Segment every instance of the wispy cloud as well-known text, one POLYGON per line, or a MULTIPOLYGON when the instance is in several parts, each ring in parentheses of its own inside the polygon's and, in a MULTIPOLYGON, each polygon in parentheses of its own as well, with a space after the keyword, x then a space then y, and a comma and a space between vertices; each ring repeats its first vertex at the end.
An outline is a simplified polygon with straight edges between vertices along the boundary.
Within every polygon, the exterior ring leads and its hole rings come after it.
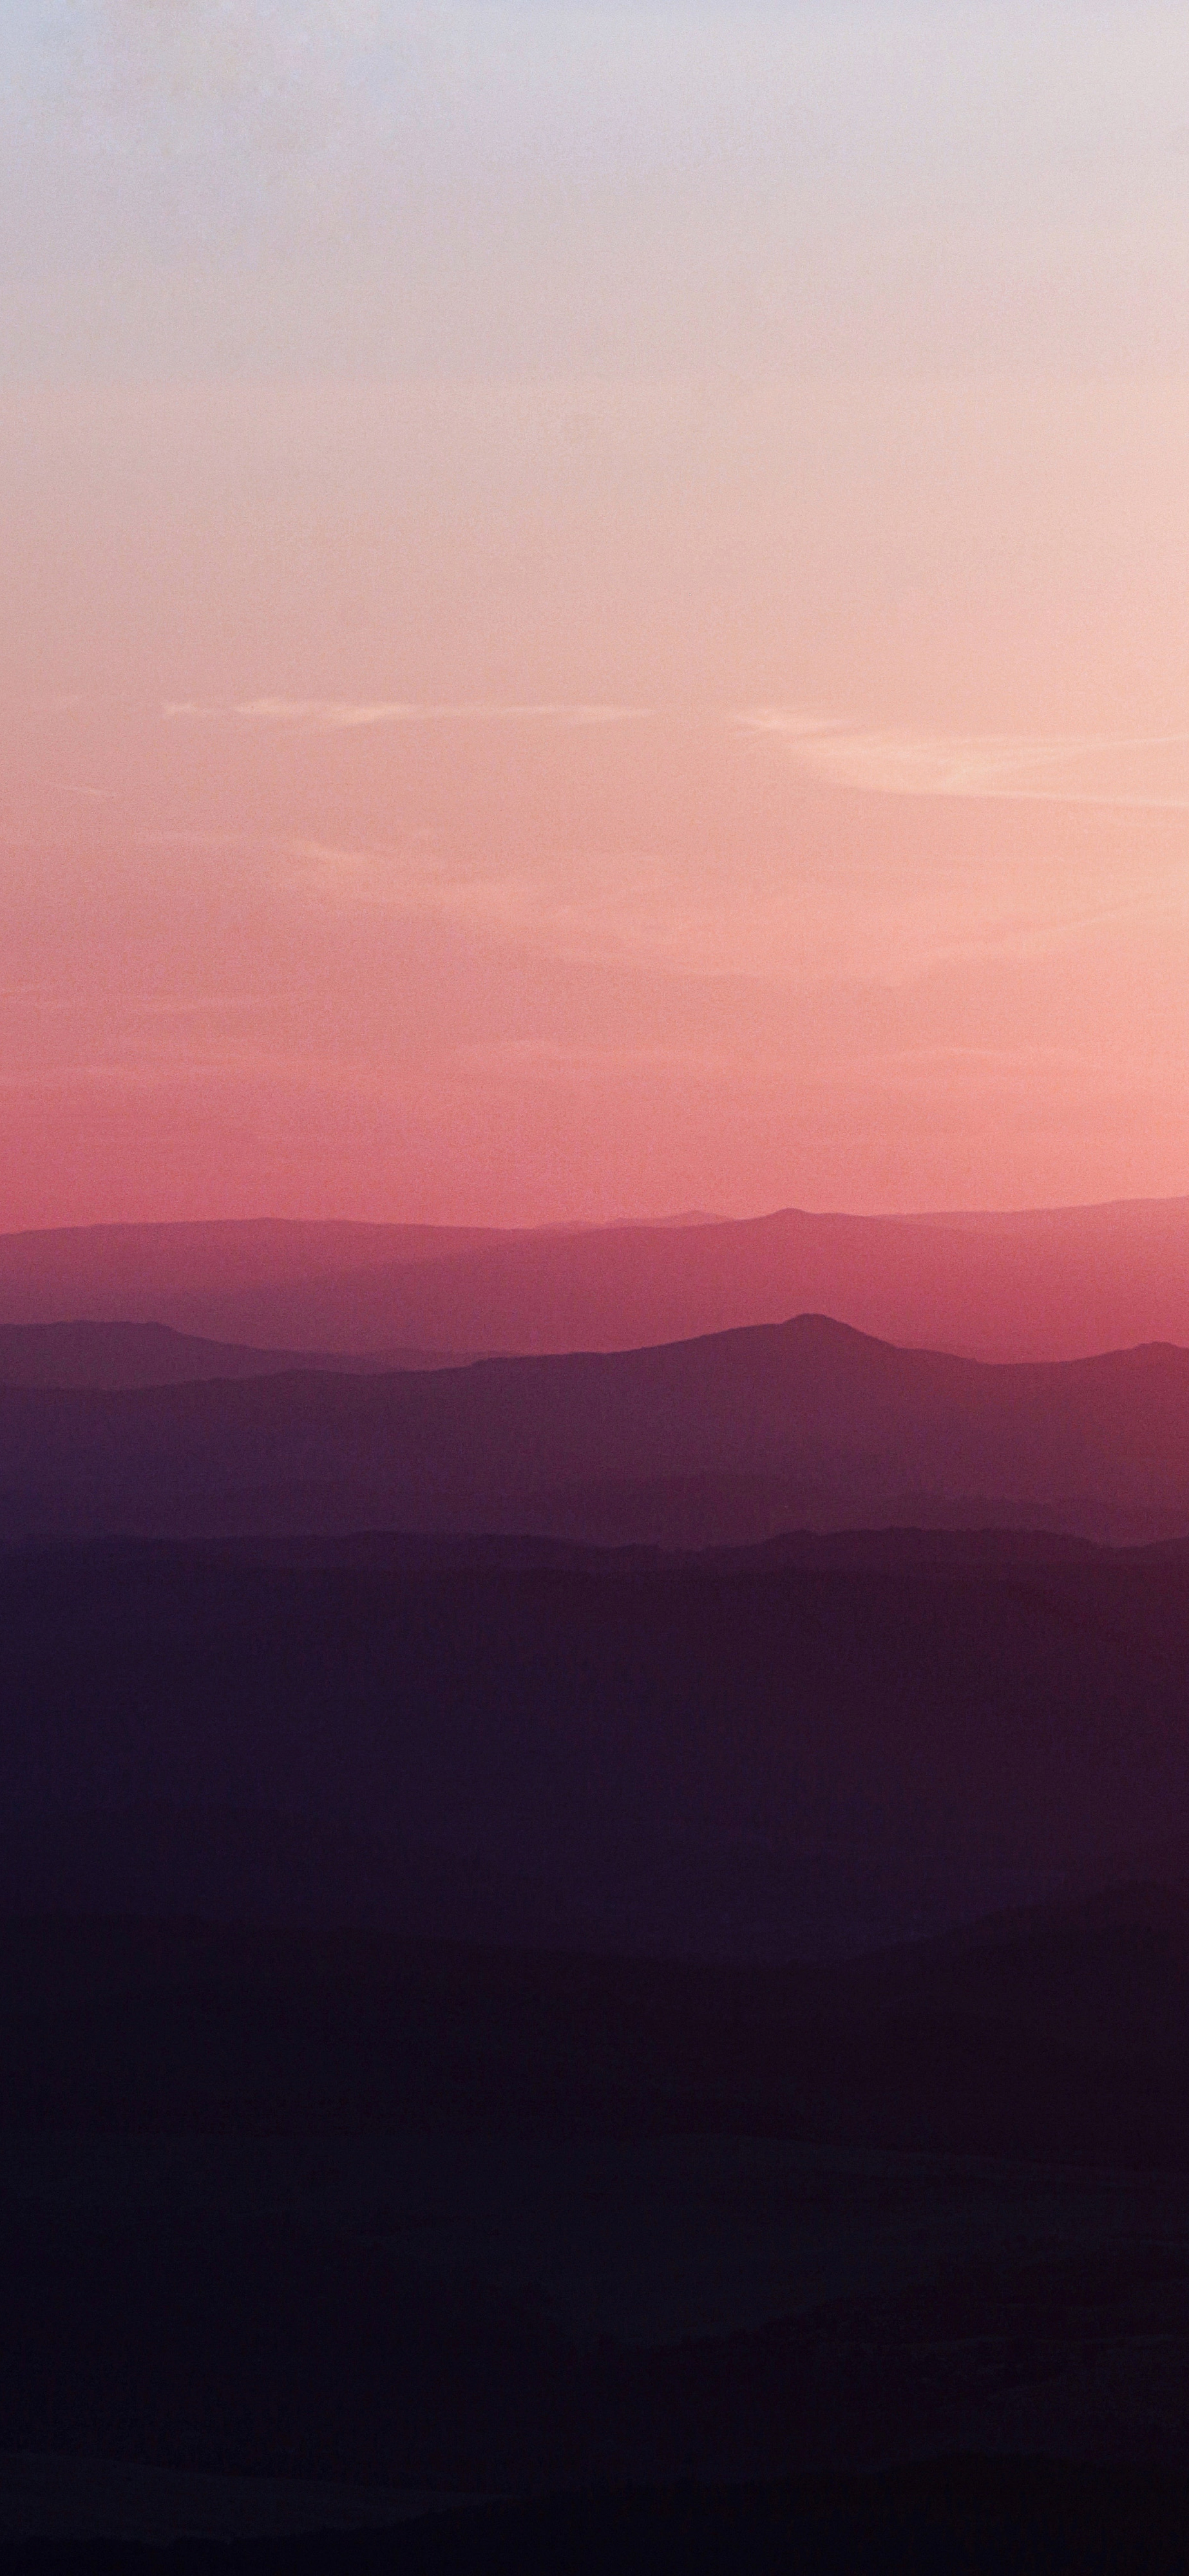
POLYGON ((230 721, 334 731, 384 726, 457 721, 485 723, 539 721, 583 726, 629 721, 647 715, 649 710, 626 705, 553 702, 527 703, 485 702, 431 703, 396 701, 352 701, 266 697, 221 706, 194 701, 166 701, 161 711, 167 720, 230 721))
POLYGON ((347 848, 309 840, 280 843, 288 882, 329 905, 448 920, 465 932, 520 943, 572 961, 637 964, 699 978, 737 975, 806 988, 824 980, 889 985, 908 977, 977 962, 1038 959, 1158 917, 1179 930, 1186 904, 1181 858, 1150 871, 1142 888, 1119 884, 1111 871, 1039 869, 1035 860, 971 877, 963 868, 884 873, 836 884, 792 873, 741 888, 729 880, 693 883, 680 863, 640 852, 554 853, 549 863, 532 867, 469 864, 413 842, 401 848, 347 848))
POLYGON ((455 1060, 487 1075, 538 1075, 547 1080, 559 1074, 583 1078, 615 1080, 645 1072, 720 1079, 729 1073, 733 1079, 745 1077, 753 1062, 748 1053, 669 1044, 569 1044, 534 1038, 461 1046, 453 1051, 455 1060))
MULTIPOLYGON (((329 905, 446 920, 464 932, 533 948, 559 959, 618 967, 633 963, 700 976, 773 971, 773 923, 766 908, 739 901, 732 887, 690 883, 680 860, 641 850, 554 850, 532 862, 498 854, 479 863, 415 837, 399 847, 344 847, 306 840, 281 843, 288 880, 329 905)), ((788 944, 788 897, 777 896, 778 934, 788 944)))
POLYGON ((374 906, 382 910, 451 920, 462 928, 521 941, 569 958, 618 957, 664 932, 672 891, 667 873, 650 889, 647 860, 559 853, 550 867, 477 866, 438 854, 431 846, 415 839, 402 848, 345 848, 309 840, 282 844, 289 870, 308 893, 334 904, 374 906))
POLYGON ((828 866, 793 843, 729 870, 689 849, 540 846, 501 836, 455 845, 438 831, 412 831, 389 843, 189 830, 143 836, 143 847, 194 849, 266 878, 272 902, 312 904, 342 919, 371 914, 380 945, 399 921, 434 922, 484 946, 512 947, 595 969, 716 981, 737 978, 808 994, 832 986, 889 989, 919 978, 972 967, 1042 966, 1046 959, 1184 940, 1189 886, 1179 830, 1152 835, 1139 873, 1116 832, 1094 833, 1083 848, 1002 845, 981 856, 949 847, 868 847, 863 836, 828 866))
POLYGON ((734 722, 747 733, 777 742, 804 772, 826 784, 888 796, 1054 802, 1170 811, 1189 810, 1189 732, 1119 736, 944 735, 898 728, 864 728, 802 708, 760 707, 735 711, 734 722))

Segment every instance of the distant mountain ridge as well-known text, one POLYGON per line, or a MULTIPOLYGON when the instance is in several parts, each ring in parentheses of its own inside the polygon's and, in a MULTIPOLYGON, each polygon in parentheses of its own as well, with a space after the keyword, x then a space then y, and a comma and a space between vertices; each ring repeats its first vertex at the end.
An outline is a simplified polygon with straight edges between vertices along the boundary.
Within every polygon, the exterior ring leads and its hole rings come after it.
POLYGON ((787 1209, 754 1219, 687 1218, 653 1223, 504 1229, 253 1220, 181 1225, 100 1227, 0 1236, 0 1324, 87 1320, 160 1322, 192 1335, 279 1350, 546 1353, 647 1347, 823 1311, 873 1336, 905 1345, 1004 1360, 1079 1358, 1160 1339, 1189 1345, 1189 1198, 1053 1210, 870 1217, 787 1209))
POLYGON ((808 1316, 647 1350, 481 1361, 466 1368, 360 1376, 309 1370, 123 1391, 0 1386, 0 1536, 44 1531, 241 1534, 332 1529, 515 1530, 604 1539, 609 1498, 694 1486, 702 1496, 701 1544, 730 1544, 772 1533, 754 1520, 754 1486, 773 1483, 786 1499, 785 1524, 825 1525, 913 1516, 914 1496, 952 1521, 970 1497, 979 1522, 1028 1523, 1095 1536, 1161 1539, 1189 1527, 1189 1351, 1159 1344, 1079 1362, 996 1365, 890 1346, 822 1316, 808 1316))

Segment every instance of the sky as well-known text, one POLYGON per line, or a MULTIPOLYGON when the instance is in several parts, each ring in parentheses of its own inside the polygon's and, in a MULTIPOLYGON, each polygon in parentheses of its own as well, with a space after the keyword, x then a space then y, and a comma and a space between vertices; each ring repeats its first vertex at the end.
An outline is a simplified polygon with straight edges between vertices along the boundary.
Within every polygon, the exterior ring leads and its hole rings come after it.
POLYGON ((433 0, 5 0, 0 47, 0 1227, 260 1213, 519 1225, 708 1209, 1004 1207, 1189 1192, 1189 14, 1180 6, 896 0, 433 0))

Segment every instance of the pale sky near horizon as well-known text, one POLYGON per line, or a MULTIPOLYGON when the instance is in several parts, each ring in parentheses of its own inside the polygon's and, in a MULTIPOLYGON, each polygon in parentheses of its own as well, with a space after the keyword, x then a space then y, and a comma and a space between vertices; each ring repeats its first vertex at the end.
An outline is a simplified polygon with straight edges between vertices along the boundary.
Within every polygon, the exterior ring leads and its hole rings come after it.
POLYGON ((289 0, 8 0, 0 28, 0 1226, 263 1212, 521 1223, 683 1208, 1004 1206, 1189 1191, 1189 19, 1174 6, 918 5, 918 0, 587 0, 289 0))

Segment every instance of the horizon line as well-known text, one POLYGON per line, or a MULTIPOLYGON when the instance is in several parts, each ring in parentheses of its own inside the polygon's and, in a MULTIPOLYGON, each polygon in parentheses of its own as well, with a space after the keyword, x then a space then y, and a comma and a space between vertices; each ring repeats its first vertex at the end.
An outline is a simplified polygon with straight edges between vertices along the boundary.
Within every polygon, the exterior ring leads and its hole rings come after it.
POLYGON ((1048 1217, 1108 1215, 1125 1210, 1189 1208, 1189 1191, 1159 1194, 1136 1194, 1102 1199, 985 1206, 958 1206, 911 1209, 811 1207, 794 1202, 743 1214, 684 1209, 663 1214, 621 1214, 608 1217, 558 1217, 518 1223, 434 1218, 255 1214, 188 1217, 122 1217, 63 1220, 52 1225, 0 1227, 0 1244, 62 1234, 148 1233, 259 1228, 344 1230, 363 1232, 466 1234, 506 1239, 623 1231, 680 1230, 694 1231, 771 1224, 783 1218, 850 1224, 938 1226, 1037 1220, 1048 1217))

